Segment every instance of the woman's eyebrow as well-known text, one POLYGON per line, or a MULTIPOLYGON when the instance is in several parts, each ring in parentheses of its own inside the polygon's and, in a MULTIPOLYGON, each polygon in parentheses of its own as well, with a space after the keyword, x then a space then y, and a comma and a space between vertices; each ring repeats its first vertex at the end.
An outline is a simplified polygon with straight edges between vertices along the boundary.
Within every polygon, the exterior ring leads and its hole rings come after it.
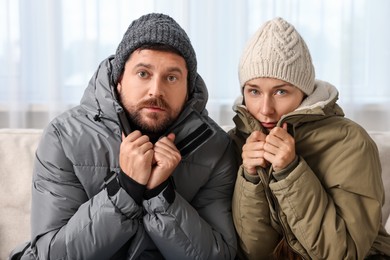
POLYGON ((271 88, 275 88, 288 87, 293 87, 295 86, 289 83, 282 83, 282 84, 274 86, 271 88))

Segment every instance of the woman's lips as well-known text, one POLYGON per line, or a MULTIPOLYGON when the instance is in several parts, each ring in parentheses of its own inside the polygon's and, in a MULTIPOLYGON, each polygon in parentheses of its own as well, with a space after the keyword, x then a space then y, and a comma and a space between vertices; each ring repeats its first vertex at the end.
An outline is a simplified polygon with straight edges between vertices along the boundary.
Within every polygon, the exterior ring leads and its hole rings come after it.
POLYGON ((274 122, 263 122, 261 123, 263 127, 267 129, 271 129, 275 127, 276 125, 276 123, 274 122))

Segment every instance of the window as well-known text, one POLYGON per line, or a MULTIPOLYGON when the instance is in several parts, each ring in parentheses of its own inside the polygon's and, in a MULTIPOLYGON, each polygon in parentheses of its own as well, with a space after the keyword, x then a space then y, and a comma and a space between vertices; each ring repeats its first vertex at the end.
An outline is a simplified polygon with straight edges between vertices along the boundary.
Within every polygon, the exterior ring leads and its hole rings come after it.
POLYGON ((128 0, 111 1, 107 0, 39 0, 35 1, 9 0, 0 0, 0 127, 21 127, 43 128, 54 117, 66 109, 78 104, 90 78, 101 61, 115 52, 117 46, 131 21, 148 12, 161 12, 170 15, 188 32, 197 54, 199 72, 207 84, 209 91, 208 111, 219 124, 232 124, 233 112, 231 108, 235 99, 240 93, 237 70, 239 57, 248 39, 262 23, 276 16, 280 16, 292 23, 302 35, 311 51, 317 78, 332 83, 340 90, 340 103, 348 117, 363 125, 368 130, 390 130, 390 93, 386 85, 390 60, 390 33, 385 22, 390 13, 390 2, 386 0, 376 0, 375 4, 367 0, 318 0, 314 1, 292 0, 279 1, 267 0, 196 0, 146 0, 142 1, 128 0))

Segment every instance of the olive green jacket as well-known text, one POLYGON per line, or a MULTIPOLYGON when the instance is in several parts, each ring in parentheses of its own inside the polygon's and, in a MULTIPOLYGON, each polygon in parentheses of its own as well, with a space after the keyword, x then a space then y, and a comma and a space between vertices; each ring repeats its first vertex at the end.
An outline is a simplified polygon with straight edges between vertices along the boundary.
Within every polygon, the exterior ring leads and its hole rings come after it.
MULTIPOLYGON (((267 259, 276 246, 280 239, 284 236, 291 248, 305 259, 363 259, 367 256, 379 252, 390 255, 390 237, 381 224, 381 209, 384 202, 384 191, 381 175, 381 169, 377 147, 364 129, 352 121, 345 118, 341 109, 336 103, 338 92, 333 86, 325 82, 317 81, 313 95, 307 97, 298 109, 282 117, 278 124, 288 123, 290 133, 295 137, 297 160, 293 167, 288 167, 281 173, 275 173, 272 168, 266 169, 258 167, 258 181, 248 178, 242 166, 239 169, 233 197, 233 214, 235 226, 239 237, 240 257, 246 259, 267 259)), ((241 158, 241 148, 249 134, 256 130, 264 131, 260 123, 249 114, 243 105, 236 105, 235 109, 237 113, 234 119, 236 127, 229 132, 236 144, 237 157, 241 158)))

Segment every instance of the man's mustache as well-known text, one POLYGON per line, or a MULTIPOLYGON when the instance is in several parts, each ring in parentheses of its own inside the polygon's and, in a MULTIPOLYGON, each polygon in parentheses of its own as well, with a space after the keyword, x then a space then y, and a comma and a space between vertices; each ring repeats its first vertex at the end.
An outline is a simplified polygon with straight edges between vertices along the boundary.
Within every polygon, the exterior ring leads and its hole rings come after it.
POLYGON ((147 107, 157 107, 165 110, 170 108, 169 104, 163 99, 161 98, 149 98, 151 99, 144 100, 137 104, 137 108, 139 109, 147 107))

